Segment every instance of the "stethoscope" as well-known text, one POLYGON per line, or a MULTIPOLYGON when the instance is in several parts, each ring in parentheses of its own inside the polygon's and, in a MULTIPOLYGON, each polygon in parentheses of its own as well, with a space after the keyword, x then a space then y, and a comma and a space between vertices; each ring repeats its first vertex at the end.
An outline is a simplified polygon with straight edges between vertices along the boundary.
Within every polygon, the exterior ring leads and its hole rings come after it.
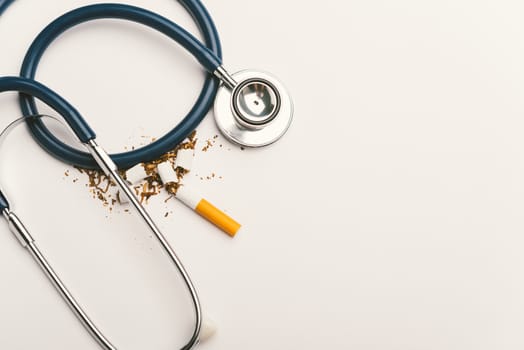
MULTIPOLYGON (((65 14, 48 25, 33 42, 25 56, 19 77, 0 77, 0 92, 15 91, 21 92, 19 102, 26 122, 35 140, 54 157, 70 164, 85 168, 99 168, 112 179, 145 221, 181 275, 189 291, 195 311, 194 329, 190 339, 182 349, 191 349, 198 343, 202 325, 202 313, 198 296, 189 275, 167 240, 137 199, 118 170, 129 168, 139 163, 155 160, 173 148, 187 137, 203 119, 214 102, 214 108, 217 126, 228 139, 241 145, 255 147, 271 144, 280 138, 287 130, 292 120, 293 108, 291 99, 283 85, 270 74, 256 71, 244 71, 230 75, 222 65, 220 42, 213 21, 199 0, 182 0, 180 1, 195 20, 203 36, 205 45, 200 42, 178 25, 155 13, 136 7, 119 4, 101 4, 83 7, 65 14), (176 127, 153 143, 138 149, 123 153, 108 155, 97 142, 95 133, 75 108, 59 95, 34 79, 38 64, 47 47, 64 31, 80 23, 103 18, 113 18, 134 21, 155 29, 176 41, 191 53, 209 73, 199 96, 188 114, 176 127), (47 104, 62 116, 72 131, 89 152, 82 152, 66 144, 54 136, 42 121, 36 106, 35 97, 47 104)), ((97 328, 70 293, 44 257, 26 228, 12 210, 5 194, 0 191, 0 210, 7 221, 11 230, 40 266, 86 328, 105 350, 116 349, 97 328)), ((0 1, 0 14, 14 0, 0 1)), ((20 123, 15 121, 12 127, 20 123)))

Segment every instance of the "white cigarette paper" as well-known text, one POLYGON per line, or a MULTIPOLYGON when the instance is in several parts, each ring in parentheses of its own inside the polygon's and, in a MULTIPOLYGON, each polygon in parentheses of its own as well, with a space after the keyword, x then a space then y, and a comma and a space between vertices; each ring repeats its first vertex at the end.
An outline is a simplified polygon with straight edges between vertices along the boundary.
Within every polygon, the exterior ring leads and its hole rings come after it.
POLYGON ((178 178, 176 172, 173 168, 171 162, 167 161, 157 165, 157 169, 158 173, 164 184, 171 183, 178 183, 178 178))
POLYGON ((191 170, 194 154, 194 150, 192 149, 179 149, 176 155, 175 164, 175 168, 179 167, 189 171, 191 170))
POLYGON ((140 182, 145 179, 147 175, 142 165, 141 164, 137 164, 131 168, 126 171, 126 180, 132 184, 136 184, 140 182))

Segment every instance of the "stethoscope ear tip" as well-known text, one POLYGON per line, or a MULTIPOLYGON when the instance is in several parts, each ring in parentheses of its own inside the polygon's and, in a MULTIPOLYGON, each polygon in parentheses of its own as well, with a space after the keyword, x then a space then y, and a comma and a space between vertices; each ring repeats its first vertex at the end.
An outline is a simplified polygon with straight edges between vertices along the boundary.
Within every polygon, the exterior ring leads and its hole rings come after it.
POLYGON ((217 331, 217 326, 215 322, 209 318, 208 317, 204 317, 202 321, 202 323, 199 338, 200 342, 204 342, 214 336, 214 335, 217 331))
POLYGON ((216 94, 214 109, 216 124, 225 137, 237 144, 248 147, 260 147, 274 143, 283 136, 288 129, 293 119, 293 105, 291 97, 284 85, 276 78, 268 73, 252 70, 246 70, 231 75, 235 82, 234 87, 223 83, 216 94))

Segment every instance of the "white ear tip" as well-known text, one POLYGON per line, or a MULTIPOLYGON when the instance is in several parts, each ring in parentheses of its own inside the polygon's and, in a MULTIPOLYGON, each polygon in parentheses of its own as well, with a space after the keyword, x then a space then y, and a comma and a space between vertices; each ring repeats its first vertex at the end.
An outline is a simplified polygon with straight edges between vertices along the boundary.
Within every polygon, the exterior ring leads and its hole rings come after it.
POLYGON ((204 342, 210 338, 216 333, 217 329, 216 323, 210 319, 206 317, 204 317, 202 321, 202 324, 199 338, 201 342, 204 342))

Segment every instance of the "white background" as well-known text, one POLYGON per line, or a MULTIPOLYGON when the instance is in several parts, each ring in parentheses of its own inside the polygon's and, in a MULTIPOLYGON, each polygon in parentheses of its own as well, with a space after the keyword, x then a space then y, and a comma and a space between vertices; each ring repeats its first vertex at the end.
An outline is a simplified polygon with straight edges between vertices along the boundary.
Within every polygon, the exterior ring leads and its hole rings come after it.
MULTIPOLYGON (((256 1, 227 0, 205 2, 220 31, 227 67, 232 71, 257 67, 277 74, 294 95, 296 111, 293 127, 279 143, 260 150, 241 150, 220 137, 210 152, 196 152, 194 174, 217 174, 224 178, 204 182, 193 174, 193 183, 211 200, 245 225, 234 240, 226 236, 179 204, 157 196, 147 207, 180 255, 198 287, 206 314, 217 322, 220 332, 200 349, 357 349, 361 350, 456 349, 522 349, 524 321, 524 120, 524 6, 520 0, 476 0, 256 1)), ((173 349, 188 338, 191 327, 191 307, 180 281, 154 241, 135 216, 109 211, 89 196, 83 176, 76 184, 62 174, 70 167, 46 155, 21 127, 3 146, 2 184, 8 191, 12 203, 59 274, 96 323, 119 349, 173 349)), ((99 134, 99 142, 112 152, 140 143, 140 135, 160 136, 172 127, 191 106, 205 75, 193 59, 164 37, 137 25, 112 21, 101 21, 68 31, 46 52, 37 77, 75 105, 99 134)), ((98 348, 4 225, 0 230, 0 349, 94 349, 98 348)), ((24 1, 17 1, 0 20, 0 75, 16 75, 29 43, 46 24, 65 11, 94 1, 24 1)), ((170 0, 128 1, 166 15, 194 33, 195 27, 180 5, 170 0)), ((1 126, 20 116, 15 94, 1 94, 0 103, 1 126)), ((197 130, 201 141, 218 134, 211 114, 197 130)))

